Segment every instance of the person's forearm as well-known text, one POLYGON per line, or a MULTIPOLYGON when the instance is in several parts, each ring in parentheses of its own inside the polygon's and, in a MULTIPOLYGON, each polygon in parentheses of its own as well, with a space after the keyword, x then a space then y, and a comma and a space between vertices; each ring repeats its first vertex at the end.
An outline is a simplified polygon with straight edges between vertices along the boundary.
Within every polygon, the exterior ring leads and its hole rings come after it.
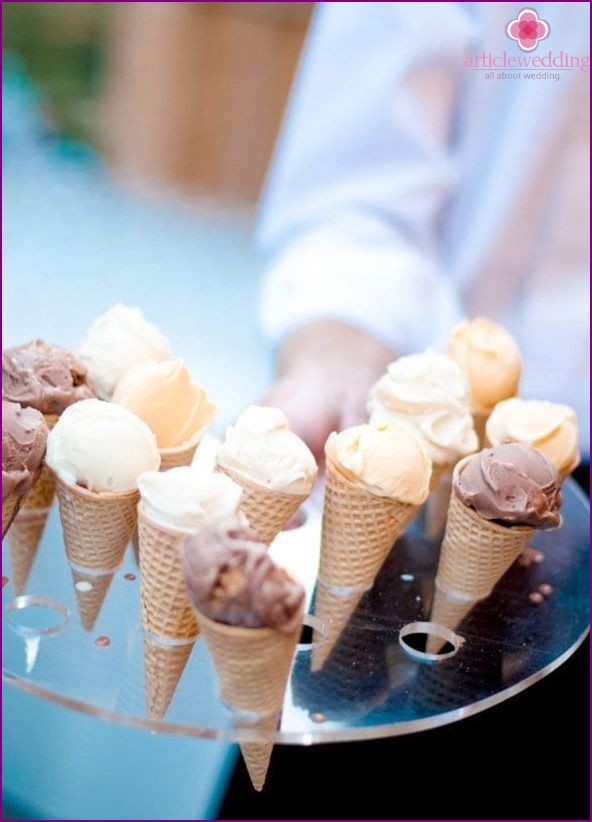
MULTIPOLYGON (((350 324, 334 319, 327 318, 313 321, 298 328, 289 335, 279 349, 277 360, 277 369, 278 377, 321 373, 327 378, 341 380, 347 374, 355 375, 361 374, 369 385, 383 373, 389 363, 396 359, 396 353, 391 348, 374 336, 350 324)), ((343 387, 347 391, 347 381, 343 387)))

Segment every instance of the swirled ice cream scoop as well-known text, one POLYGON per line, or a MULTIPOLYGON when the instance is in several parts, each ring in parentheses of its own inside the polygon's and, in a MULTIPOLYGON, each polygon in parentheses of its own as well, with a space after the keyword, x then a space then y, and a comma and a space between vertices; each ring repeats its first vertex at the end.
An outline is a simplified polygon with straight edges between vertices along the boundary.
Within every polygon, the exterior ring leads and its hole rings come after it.
POLYGON ((152 471, 141 474, 138 479, 142 507, 148 516, 165 527, 190 531, 200 528, 212 521, 236 513, 242 493, 241 487, 226 475, 204 470, 189 466, 180 466, 164 472, 152 471))
POLYGON ((156 326, 146 320, 140 309, 117 304, 94 321, 83 340, 75 347, 75 353, 85 366, 100 399, 110 400, 117 384, 123 375, 135 364, 151 360, 160 361, 171 358, 171 350, 169 341, 156 326))
POLYGON ((224 439, 217 452, 217 464, 224 469, 229 469, 250 481, 270 489, 297 494, 311 493, 318 474, 318 466, 312 453, 303 440, 290 430, 288 420, 278 408, 251 405, 240 414, 234 425, 227 428, 224 439))
POLYGON ((113 401, 129 409, 147 423, 156 436, 159 448, 168 448, 181 446, 207 429, 215 417, 216 408, 209 400, 206 390, 194 381, 186 365, 181 359, 170 359, 159 362, 151 361, 137 364, 128 370, 118 382, 113 395, 113 401))
POLYGON ((412 431, 395 421, 349 427, 339 433, 331 433, 327 443, 327 451, 335 456, 339 469, 349 478, 361 483, 373 493, 413 505, 421 505, 428 497, 431 474, 431 462, 421 441, 412 431))
POLYGON ((231 516, 211 523, 189 538, 184 545, 184 571, 189 596, 196 610, 212 620, 230 625, 251 628, 269 627, 290 635, 300 625, 305 594, 303 586, 272 560, 265 545, 257 541, 257 537, 239 517, 231 516))
POLYGON ((557 471, 549 459, 531 446, 517 443, 507 443, 485 449, 469 457, 453 480, 453 491, 463 504, 473 509, 482 518, 495 521, 507 526, 524 525, 540 529, 556 528, 560 524, 561 481, 557 471))
POLYGON ((486 437, 489 444, 498 445, 506 441, 523 443, 531 445, 550 459, 562 477, 569 475, 579 463, 581 458, 578 445, 578 431, 575 411, 567 405, 546 401, 511 398, 496 404, 486 424, 486 437))
POLYGON ((487 414, 499 402, 513 396, 517 393, 522 371, 522 359, 517 343, 507 330, 486 317, 480 316, 472 320, 463 320, 453 329, 446 352, 459 363, 469 382, 471 401, 471 408, 474 413, 487 414))
POLYGON ((160 457, 155 437, 147 425, 134 414, 121 406, 95 399, 88 399, 76 403, 65 410, 48 437, 46 460, 49 467, 66 483, 77 484, 94 492, 114 492, 130 490, 137 487, 138 476, 144 471, 159 469, 160 457))
POLYGON ((34 408, 23 407, 16 403, 3 400, 2 405, 2 497, 6 498, 13 494, 25 494, 30 490, 41 466, 45 455, 48 432, 48 427, 42 414, 34 408))
POLYGON ((59 347, 50 345, 40 340, 34 340, 26 344, 5 350, 2 355, 2 366, 3 398, 36 409, 44 414, 59 415, 69 406, 78 401, 95 397, 95 392, 89 381, 87 370, 81 361, 70 352, 59 347))
POLYGON ((431 349, 423 352, 402 357, 389 365, 386 372, 370 389, 367 405, 371 423, 394 420, 414 432, 423 442, 429 457, 435 465, 447 465, 476 450, 478 445, 470 409, 470 399, 467 379, 456 361, 431 349))

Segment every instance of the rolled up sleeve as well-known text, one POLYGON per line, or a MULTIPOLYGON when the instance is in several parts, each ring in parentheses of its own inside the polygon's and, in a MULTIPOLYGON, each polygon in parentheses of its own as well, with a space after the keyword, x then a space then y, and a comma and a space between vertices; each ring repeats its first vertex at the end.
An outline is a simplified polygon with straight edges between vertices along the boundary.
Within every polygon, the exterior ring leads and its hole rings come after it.
POLYGON ((313 24, 262 199, 256 236, 267 266, 261 304, 261 325, 272 341, 278 342, 295 327, 322 316, 344 319, 377 335, 403 355, 436 343, 463 314, 457 291, 443 264, 439 231, 455 186, 454 115, 458 101, 461 70, 472 26, 461 4, 429 4, 430 12, 418 13, 416 4, 390 3, 322 3, 313 24))

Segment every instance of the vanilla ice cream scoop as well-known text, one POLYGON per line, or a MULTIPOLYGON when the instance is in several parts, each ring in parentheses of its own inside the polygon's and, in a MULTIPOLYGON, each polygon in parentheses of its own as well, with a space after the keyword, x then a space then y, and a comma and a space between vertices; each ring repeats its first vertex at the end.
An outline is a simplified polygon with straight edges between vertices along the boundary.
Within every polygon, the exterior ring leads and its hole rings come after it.
POLYGON ((114 492, 131 490, 137 487, 138 475, 145 471, 159 469, 160 457, 155 436, 147 425, 134 414, 121 406, 95 399, 80 401, 66 408, 48 437, 46 459, 48 466, 65 482, 72 485, 76 484, 95 492, 114 492))
POLYGON ((127 408, 147 423, 156 436, 159 448, 174 448, 200 436, 211 424, 215 418, 216 408, 209 400, 206 390, 194 382, 186 364, 181 359, 169 359, 160 362, 150 361, 138 364, 129 369, 118 382, 113 397, 113 401, 127 408))
POLYGON ((468 381, 458 363, 450 357, 428 348, 425 352, 401 357, 389 365, 386 372, 370 389, 367 404, 371 423, 394 420, 409 429, 421 439, 431 461, 436 465, 448 465, 477 450, 478 441, 470 408, 470 398, 468 381))
POLYGON ((140 309, 117 304, 108 311, 96 319, 81 342, 75 347, 75 354, 87 369, 91 381, 101 399, 109 400, 122 376, 134 365, 150 360, 160 361, 171 358, 171 350, 169 340, 152 324, 145 319, 140 309))
POLYGON ((152 519, 165 527, 193 532, 211 522, 237 513, 242 493, 241 487, 226 475, 187 466, 172 468, 166 472, 148 471, 140 476, 138 482, 143 510, 152 519))
POLYGON ((463 320, 453 329, 446 352, 459 363, 469 382, 471 398, 471 406, 473 413, 488 414, 497 403, 517 394, 522 370, 522 359, 517 343, 506 329, 487 318, 481 316, 471 320, 463 320))
POLYGON ((578 446, 578 432, 576 416, 574 410, 566 405, 546 401, 511 398, 496 404, 486 424, 486 439, 493 446, 508 442, 520 443, 530 445, 545 455, 553 464, 562 477, 569 475, 579 463, 581 458, 578 446))
POLYGON ((218 449, 216 459, 219 466, 266 488, 296 494, 306 494, 311 492, 318 474, 318 466, 312 453, 303 440, 290 430, 288 420, 278 408, 251 405, 240 414, 234 425, 227 428, 224 440, 218 449))
POLYGON ((396 421, 375 424, 365 424, 348 428, 338 433, 333 432, 328 439, 327 452, 333 454, 339 468, 348 478, 361 483, 376 495, 389 497, 403 503, 421 505, 428 497, 432 466, 423 444, 413 432, 396 421))

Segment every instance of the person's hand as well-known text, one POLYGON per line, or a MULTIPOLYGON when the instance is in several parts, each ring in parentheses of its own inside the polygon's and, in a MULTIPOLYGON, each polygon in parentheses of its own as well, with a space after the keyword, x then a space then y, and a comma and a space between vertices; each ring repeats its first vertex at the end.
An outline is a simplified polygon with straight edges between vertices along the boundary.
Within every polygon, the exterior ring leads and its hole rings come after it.
POLYGON ((393 350, 375 337, 360 329, 337 320, 328 319, 314 321, 294 331, 286 340, 280 349, 277 363, 278 379, 259 404, 277 407, 285 413, 292 430, 308 444, 318 461, 322 463, 325 442, 329 434, 367 421, 366 401, 369 389, 397 356, 393 350))

